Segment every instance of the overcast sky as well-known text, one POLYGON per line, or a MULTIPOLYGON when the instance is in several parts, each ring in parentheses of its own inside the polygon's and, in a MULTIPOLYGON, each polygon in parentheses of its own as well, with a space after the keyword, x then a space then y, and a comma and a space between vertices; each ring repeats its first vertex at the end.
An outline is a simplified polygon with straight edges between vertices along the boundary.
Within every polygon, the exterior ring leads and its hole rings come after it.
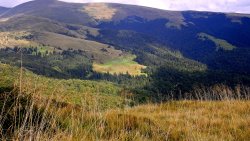
MULTIPOLYGON (((248 13, 250 14, 250 0, 63 0, 61 1, 72 2, 84 3, 89 2, 110 2, 119 3, 132 4, 146 6, 152 7, 169 10, 190 10, 205 11, 226 12, 248 13)), ((30 0, 0 0, 0 6, 11 7, 12 7, 30 0)))

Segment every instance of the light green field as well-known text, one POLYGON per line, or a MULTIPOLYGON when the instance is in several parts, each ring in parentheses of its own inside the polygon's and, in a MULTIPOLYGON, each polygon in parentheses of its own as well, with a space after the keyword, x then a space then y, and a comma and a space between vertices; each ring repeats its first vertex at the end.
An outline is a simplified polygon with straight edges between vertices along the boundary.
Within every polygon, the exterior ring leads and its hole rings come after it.
POLYGON ((147 67, 142 65, 141 65, 134 61, 134 59, 137 57, 134 55, 125 55, 127 56, 122 56, 118 58, 116 58, 112 60, 102 64, 96 63, 93 64, 93 70, 97 72, 103 73, 118 74, 127 74, 127 73, 133 76, 142 75, 147 75, 144 73, 142 73, 142 69, 144 69, 147 67))
POLYGON ((234 46, 226 41, 227 40, 219 39, 218 39, 212 36, 205 33, 199 33, 198 35, 199 39, 204 40, 210 40, 215 43, 216 47, 217 47, 216 50, 220 49, 220 48, 224 50, 232 50, 236 48, 236 46, 234 46))

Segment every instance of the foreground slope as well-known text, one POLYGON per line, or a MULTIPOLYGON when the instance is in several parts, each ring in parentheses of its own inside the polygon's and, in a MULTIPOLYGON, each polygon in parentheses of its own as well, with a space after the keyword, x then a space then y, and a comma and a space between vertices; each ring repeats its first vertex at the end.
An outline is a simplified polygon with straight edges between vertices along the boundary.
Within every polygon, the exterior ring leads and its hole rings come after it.
POLYGON ((139 6, 108 3, 87 3, 83 4, 69 3, 53 0, 35 0, 17 6, 10 9, 0 16, 1 21, 0 24, 1 38, 1 42, 0 58, 2 62, 18 66, 20 65, 20 57, 22 56, 24 67, 37 74, 44 75, 48 77, 64 78, 68 79, 71 78, 112 81, 127 88, 141 96, 142 101, 146 101, 148 97, 158 97, 158 100, 162 100, 161 94, 165 97, 174 97, 178 99, 183 97, 193 89, 200 86, 210 87, 220 84, 227 85, 232 88, 240 84, 250 86, 250 78, 249 73, 250 69, 249 28, 249 15, 245 14, 218 13, 208 12, 184 11, 169 11, 139 6), (23 36, 15 33, 25 33, 23 36))
MULTIPOLYGON (((244 100, 234 100, 227 97, 221 101, 169 101, 165 103, 158 104, 134 105, 133 94, 111 83, 103 82, 87 81, 71 79, 70 80, 54 79, 36 75, 26 70, 22 70, 22 75, 20 75, 21 69, 4 64, 0 64, 0 95, 0 111, 2 118, 0 119, 1 123, 1 139, 11 140, 16 139, 24 140, 28 139, 39 140, 99 140, 177 140, 245 140, 249 138, 250 125, 249 96, 249 88, 238 88, 234 90, 224 89, 216 94, 222 94, 226 92, 229 97, 233 92, 244 91, 248 97, 244 100)), ((202 91, 198 90, 193 93, 198 93, 202 91)), ((217 86, 215 91, 219 89, 217 86)))
MULTIPOLYGON (((42 99, 40 100, 52 99, 60 103, 64 103, 67 105, 80 105, 82 100, 88 100, 89 102, 97 100, 100 104, 100 109, 105 109, 113 107, 113 108, 121 106, 122 100, 120 96, 122 89, 118 86, 112 83, 104 81, 96 82, 98 81, 93 81, 73 79, 66 80, 60 79, 55 79, 37 75, 31 72, 26 70, 22 70, 22 75, 20 75, 21 70, 16 67, 12 67, 12 66, 0 63, 0 93, 11 91, 21 86, 23 93, 27 93, 27 94, 31 93, 35 90, 37 94, 36 98, 42 99), (20 78, 22 79, 20 82, 20 78)), ((91 102, 89 106, 93 106, 91 102)))
POLYGON ((6 93, 0 94, 6 97, 0 97, 1 116, 9 118, 4 118, 0 119, 2 124, 1 129, 1 139, 11 140, 16 139, 25 140, 29 139, 38 140, 98 140, 137 140, 141 141, 150 140, 249 140, 249 105, 249 101, 219 101, 215 102, 189 101, 176 101, 165 103, 158 105, 143 105, 132 108, 119 108, 101 111, 101 102, 95 98, 91 101, 85 97, 81 100, 81 105, 70 105, 66 103, 61 103, 51 99, 42 100, 36 98, 38 93, 32 93, 36 96, 31 97, 23 95, 15 96, 15 90, 10 93, 6 93), (13 101, 19 105, 19 111, 15 110, 17 108, 13 105, 13 101), (7 134, 5 131, 8 129, 7 134))

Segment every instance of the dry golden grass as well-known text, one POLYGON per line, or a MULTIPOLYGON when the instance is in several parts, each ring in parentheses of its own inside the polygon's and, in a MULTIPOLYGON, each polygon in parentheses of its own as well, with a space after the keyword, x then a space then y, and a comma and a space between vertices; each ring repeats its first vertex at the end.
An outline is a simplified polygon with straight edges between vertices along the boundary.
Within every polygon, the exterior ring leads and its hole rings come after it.
POLYGON ((140 106, 127 111, 130 115, 134 115, 138 117, 142 117, 150 119, 162 130, 169 135, 165 137, 171 140, 246 140, 250 138, 250 101, 210 101, 205 102, 199 101, 180 101, 178 102, 171 102, 163 104, 157 105, 150 105, 140 106))
MULTIPOLYGON (((39 87, 30 87, 33 85, 22 85, 22 91, 29 94, 30 100, 24 100, 25 96, 22 92, 16 100, 14 99, 14 103, 19 100, 20 104, 16 104, 21 110, 23 116, 16 116, 21 120, 14 127, 12 136, 5 136, 4 132, 0 130, 2 139, 7 139, 20 140, 24 139, 29 140, 53 140, 62 141, 87 140, 91 141, 98 140, 109 141, 107 140, 115 141, 119 140, 123 141, 132 140, 140 141, 183 140, 199 140, 203 141, 216 140, 221 141, 225 140, 229 141, 238 140, 248 140, 250 137, 250 101, 239 101, 235 100, 227 101, 172 101, 160 104, 150 104, 133 107, 129 107, 124 101, 124 108, 109 108, 103 111, 101 107, 106 101, 100 101, 100 97, 95 97, 86 95, 80 99, 81 103, 76 105, 72 103, 63 103, 57 101, 68 101, 63 99, 67 97, 59 97, 60 90, 55 89, 51 93, 49 97, 44 97, 43 90, 39 87)), ((1 117, 5 117, 6 113, 1 111, 1 117)), ((6 123, 5 119, 0 119, 1 123, 6 123)), ((31 82, 22 82, 26 84, 31 82)), ((13 98, 10 94, 9 98, 13 98)), ((16 117, 12 115, 11 117, 16 117)), ((18 121, 19 119, 14 120, 18 121)))
POLYGON ((25 47, 34 45, 38 45, 37 44, 31 41, 26 40, 24 37, 31 35, 31 33, 24 31, 18 31, 16 32, 0 32, 0 48, 11 47, 11 48, 17 46, 21 47, 25 47))
POLYGON ((5 22, 9 20, 9 18, 2 18, 1 17, 0 22, 5 22))
POLYGON ((148 105, 140 106, 130 109, 125 109, 109 110, 105 112, 98 111, 98 103, 90 110, 86 110, 86 105, 83 103, 82 107, 77 109, 71 106, 66 106, 62 108, 56 108, 50 107, 48 114, 49 113, 53 112, 55 121, 60 123, 61 127, 56 126, 56 131, 52 136, 47 134, 41 134, 47 138, 44 139, 57 140, 100 140, 107 141, 109 140, 114 141, 119 140, 124 141, 129 140, 144 141, 183 140, 212 141, 216 140, 220 141, 247 140, 250 138, 250 101, 228 101, 216 102, 182 101, 178 102, 171 102, 159 105, 148 105))
POLYGON ((114 8, 108 6, 107 4, 103 3, 91 3, 84 7, 84 9, 82 11, 87 13, 89 16, 95 18, 93 19, 104 20, 111 20, 116 13, 117 10, 114 8))

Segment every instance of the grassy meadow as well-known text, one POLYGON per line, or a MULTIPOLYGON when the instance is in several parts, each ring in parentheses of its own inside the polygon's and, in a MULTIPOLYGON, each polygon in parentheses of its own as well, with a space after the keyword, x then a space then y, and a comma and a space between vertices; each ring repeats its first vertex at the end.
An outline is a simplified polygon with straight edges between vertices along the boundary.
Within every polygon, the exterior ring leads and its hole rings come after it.
POLYGON ((96 70, 94 71, 102 73, 119 74, 127 74, 127 73, 133 76, 140 75, 147 75, 142 72, 143 71, 141 70, 146 68, 146 66, 141 65, 134 61, 134 59, 137 57, 134 55, 125 55, 127 56, 122 56, 118 58, 115 58, 102 64, 98 63, 94 63, 93 66, 93 70, 96 70))
POLYGON ((205 41, 206 40, 211 40, 216 46, 216 50, 218 51, 220 49, 227 50, 229 51, 234 49, 237 48, 237 47, 227 42, 226 40, 218 39, 212 36, 205 33, 199 33, 198 35, 200 39, 205 41))

